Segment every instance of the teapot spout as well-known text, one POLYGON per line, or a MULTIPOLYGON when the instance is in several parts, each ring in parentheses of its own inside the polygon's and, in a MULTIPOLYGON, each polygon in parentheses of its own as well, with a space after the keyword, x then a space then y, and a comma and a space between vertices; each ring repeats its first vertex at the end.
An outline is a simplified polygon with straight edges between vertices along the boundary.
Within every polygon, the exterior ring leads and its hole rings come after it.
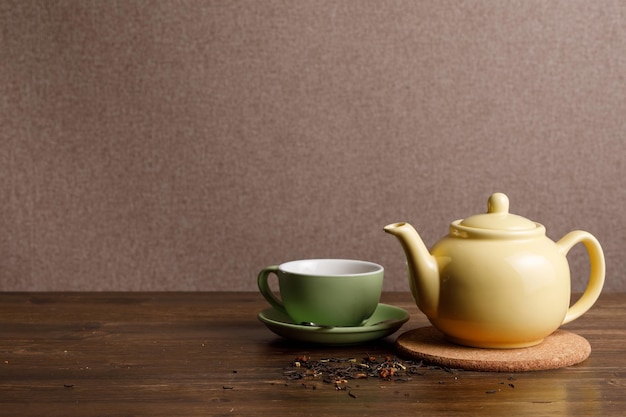
POLYGON ((436 318, 438 309, 440 285, 438 264, 435 257, 431 255, 424 243, 417 232, 410 224, 401 222, 390 224, 384 227, 384 231, 397 237, 405 253, 407 260, 409 275, 410 290, 417 305, 424 314, 429 318, 436 318))

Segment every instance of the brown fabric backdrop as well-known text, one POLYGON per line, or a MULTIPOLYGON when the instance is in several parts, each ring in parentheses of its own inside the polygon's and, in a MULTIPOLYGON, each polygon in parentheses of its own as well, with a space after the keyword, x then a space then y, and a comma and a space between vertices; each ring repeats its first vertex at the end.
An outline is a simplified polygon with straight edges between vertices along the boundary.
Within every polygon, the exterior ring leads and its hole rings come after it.
MULTIPOLYGON (((556 240, 572 229, 587 229, 601 240, 607 256, 607 291, 626 290, 624 159, 626 155, 626 3, 619 1, 229 1, 64 1, 1 0, 0 13, 0 290, 256 290, 256 271, 267 265, 297 258, 338 257, 369 259, 387 267, 385 290, 408 290, 402 251, 396 239, 382 232, 383 225, 400 220, 413 223, 429 246, 446 233, 450 221, 486 210, 487 197, 496 190, 509 194, 512 212, 546 224, 549 236, 556 240)), ((577 247, 570 257, 575 290, 582 290, 587 275, 585 252, 577 247)))

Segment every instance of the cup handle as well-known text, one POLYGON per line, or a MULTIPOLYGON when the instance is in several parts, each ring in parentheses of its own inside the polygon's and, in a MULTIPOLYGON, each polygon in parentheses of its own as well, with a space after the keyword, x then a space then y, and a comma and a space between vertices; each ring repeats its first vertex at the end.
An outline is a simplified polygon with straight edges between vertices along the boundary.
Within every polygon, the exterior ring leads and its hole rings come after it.
POLYGON ((562 324, 568 323, 576 319, 589 310, 599 297, 603 287, 605 278, 605 261, 602 249, 597 239, 592 235, 585 231, 576 230, 567 234, 556 243, 560 248, 565 256, 572 247, 579 243, 583 243, 589 255, 590 265, 590 275, 587 287, 579 300, 574 303, 568 310, 562 324))
POLYGON ((276 309, 286 314, 287 314, 284 306, 282 302, 272 291, 269 286, 268 281, 269 276, 273 273, 277 274, 279 267, 278 265, 273 265, 265 268, 259 273, 257 281, 258 281, 258 286, 261 293, 268 302, 276 309))

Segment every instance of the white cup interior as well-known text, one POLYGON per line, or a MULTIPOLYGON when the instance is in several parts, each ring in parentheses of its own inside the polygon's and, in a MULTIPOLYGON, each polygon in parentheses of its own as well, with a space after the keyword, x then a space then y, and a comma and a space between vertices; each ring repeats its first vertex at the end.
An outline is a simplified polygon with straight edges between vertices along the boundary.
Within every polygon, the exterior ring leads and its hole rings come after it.
POLYGON ((301 260, 288 262, 280 265, 280 269, 286 272, 294 274, 301 274, 313 276, 350 276, 370 274, 375 272, 382 271, 383 267, 375 263, 357 260, 339 259, 311 259, 309 260, 301 260))

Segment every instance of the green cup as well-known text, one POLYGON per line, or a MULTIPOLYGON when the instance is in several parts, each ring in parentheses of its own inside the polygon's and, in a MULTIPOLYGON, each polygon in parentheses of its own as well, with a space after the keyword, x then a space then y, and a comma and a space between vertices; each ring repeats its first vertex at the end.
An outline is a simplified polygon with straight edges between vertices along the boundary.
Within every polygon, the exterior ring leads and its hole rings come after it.
POLYGON ((375 311, 381 296, 384 268, 376 263, 357 260, 333 259, 310 259, 293 261, 265 268, 258 274, 258 286, 261 293, 274 308, 286 314, 297 324, 308 322, 323 326, 349 327, 362 325, 375 311), (280 298, 276 296, 269 286, 268 280, 271 274, 277 275, 280 298))

